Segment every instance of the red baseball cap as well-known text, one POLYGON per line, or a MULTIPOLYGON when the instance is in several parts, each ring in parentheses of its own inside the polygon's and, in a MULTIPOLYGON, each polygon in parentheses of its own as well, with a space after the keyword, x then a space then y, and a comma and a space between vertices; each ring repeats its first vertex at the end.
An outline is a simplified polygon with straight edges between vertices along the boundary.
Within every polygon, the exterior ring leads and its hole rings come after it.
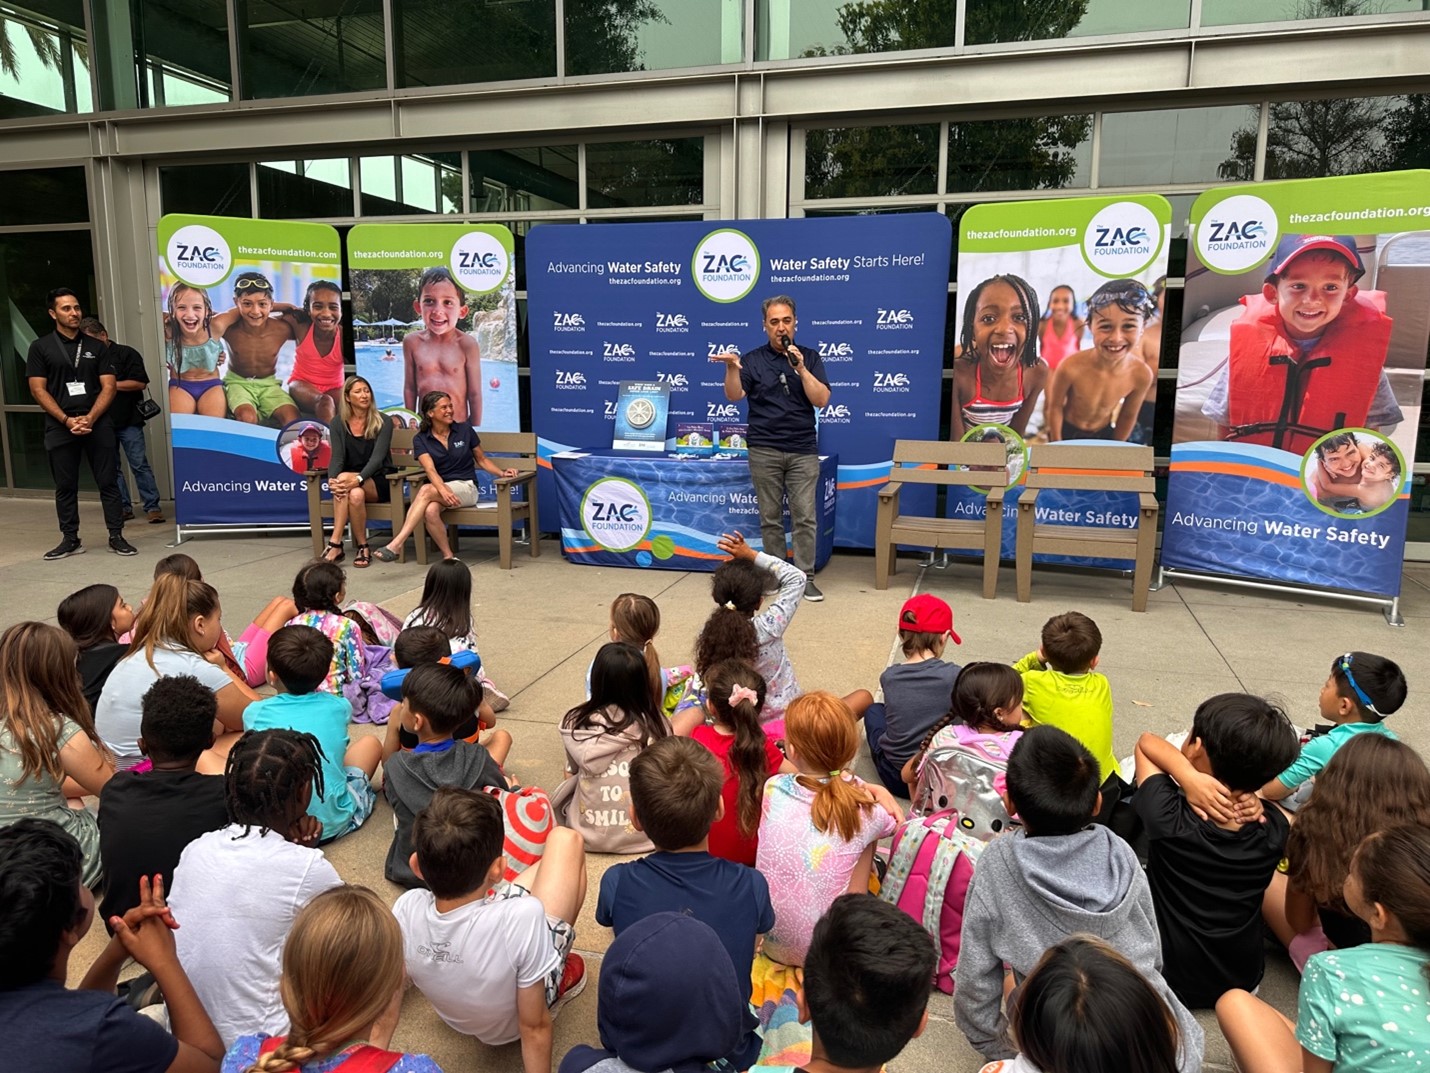
POLYGON ((961 638, 953 629, 953 615, 950 605, 943 600, 930 594, 919 594, 906 601, 900 612, 899 629, 917 632, 941 634, 946 632, 956 644, 961 644, 961 638))
POLYGON ((1326 251, 1339 254, 1349 262, 1351 267, 1350 280, 1353 284, 1366 273, 1353 236, 1310 235, 1286 235, 1278 245, 1272 261, 1271 273, 1278 275, 1284 273, 1291 262, 1297 257, 1312 251, 1326 251))

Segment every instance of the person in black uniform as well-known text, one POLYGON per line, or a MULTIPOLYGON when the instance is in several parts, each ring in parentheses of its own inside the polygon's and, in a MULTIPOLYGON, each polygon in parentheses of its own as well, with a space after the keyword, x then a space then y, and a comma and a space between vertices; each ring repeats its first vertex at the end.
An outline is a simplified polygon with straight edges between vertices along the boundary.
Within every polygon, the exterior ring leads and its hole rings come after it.
POLYGON ((106 346, 79 331, 83 311, 74 291, 60 287, 47 295, 48 312, 55 324, 55 331, 34 341, 27 354, 26 373, 31 393, 46 414, 44 442, 56 488, 55 501, 62 542, 45 554, 46 561, 59 559, 85 551, 79 536, 78 490, 80 457, 86 457, 101 497, 111 551, 128 557, 138 553, 123 537, 122 505, 117 485, 117 439, 108 411, 116 393, 116 378, 106 346))
MULTIPOLYGON (((147 457, 144 433, 145 418, 137 410, 149 383, 143 357, 135 349, 111 339, 102 323, 94 316, 85 316, 79 326, 83 333, 99 340, 108 348, 116 379, 116 397, 107 414, 114 425, 118 451, 128 460, 148 522, 158 525, 166 520, 160 506, 160 495, 155 477, 147 457)), ((124 522, 134 517, 128 486, 122 471, 122 462, 117 460, 116 469, 124 522)))

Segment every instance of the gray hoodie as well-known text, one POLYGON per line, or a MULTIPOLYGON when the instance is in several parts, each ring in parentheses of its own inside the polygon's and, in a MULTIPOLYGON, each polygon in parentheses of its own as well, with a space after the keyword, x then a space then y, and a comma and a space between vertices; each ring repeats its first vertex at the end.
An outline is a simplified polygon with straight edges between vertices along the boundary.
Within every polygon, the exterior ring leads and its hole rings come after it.
POLYGON ((980 857, 967 892, 954 990, 954 1019, 973 1047, 989 1060, 1014 1057, 1002 1010, 1004 963, 1011 966, 1019 985, 1047 949, 1073 934, 1092 934, 1118 950, 1147 978, 1174 1014, 1181 1036, 1180 1071, 1194 1073, 1201 1069, 1205 1037, 1199 1024, 1169 989, 1161 974, 1162 960, 1159 936, 1150 889, 1131 847, 1106 827, 1093 826, 1071 835, 1030 837, 1022 830, 992 840, 980 857))
POLYGON ((479 744, 458 740, 442 751, 399 751, 384 763, 384 790, 394 813, 394 836, 386 859, 384 873, 387 879, 408 888, 426 886, 411 870, 411 830, 416 814, 428 805, 437 789, 449 785, 473 790, 488 787, 505 789, 507 785, 500 769, 485 748, 479 744))

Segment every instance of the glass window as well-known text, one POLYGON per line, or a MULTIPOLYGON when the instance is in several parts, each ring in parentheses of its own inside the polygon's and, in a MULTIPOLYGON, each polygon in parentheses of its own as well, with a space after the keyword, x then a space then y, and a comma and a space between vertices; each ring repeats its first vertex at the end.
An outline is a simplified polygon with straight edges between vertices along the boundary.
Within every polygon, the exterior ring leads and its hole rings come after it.
POLYGON ((472 151, 468 153, 471 213, 579 209, 578 150, 576 145, 472 151))
POLYGON ((587 174, 586 207, 593 209, 645 206, 702 204, 704 200, 704 138, 688 138, 589 144, 586 148, 587 174))
POLYGON ((1243 0, 1202 0, 1201 25, 1212 26, 1305 20, 1331 17, 1370 16, 1426 11, 1423 0, 1260 0, 1256 3, 1248 3, 1243 0))
MULTIPOLYGON (((49 489, 55 487, 49 464, 49 458, 43 442, 45 417, 41 412, 13 412, 6 415, 9 430, 12 471, 14 487, 24 488, 49 489)), ((79 488, 81 492, 96 492, 97 488, 87 463, 79 467, 79 488)))
POLYGON ((94 312, 96 291, 91 233, 87 230, 0 234, 0 330, 0 353, 3 357, 3 374, 0 385, 6 404, 33 405, 24 370, 29 344, 36 338, 55 330, 47 311, 46 296, 50 290, 67 286, 80 296, 86 312, 94 312))
POLYGON ((386 87, 386 52, 382 0, 326 0, 322 3, 295 4, 284 0, 237 0, 242 95, 246 100, 382 89, 386 87))
POLYGON ((637 3, 613 3, 609 0, 565 0, 566 72, 573 75, 612 73, 734 63, 741 61, 743 0, 641 0, 637 3))
POLYGON ((93 111, 93 103, 83 9, 80 0, 25 0, 24 9, 0 5, 0 119, 93 111))
POLYGON ((260 217, 275 219, 300 219, 330 217, 348 217, 354 214, 351 189, 350 162, 346 157, 313 160, 260 162, 257 166, 257 177, 260 217))
POLYGON ((162 212, 167 213, 185 213, 239 217, 253 217, 252 193, 250 183, 250 165, 242 163, 160 167, 159 172, 162 212))
POLYGON ((1091 177, 1093 115, 1070 115, 949 123, 948 191, 960 193, 999 190, 1033 190, 1087 187, 1091 177))
MULTIPOLYGON (((1430 97, 1416 95, 1396 97, 1374 97, 1270 102, 1265 166, 1265 179, 1310 178, 1424 167, 1426 159, 1424 133, 1430 120, 1430 97)), ((1245 155, 1238 151, 1237 163, 1242 164, 1245 155)))
POLYGON ((932 194, 937 192, 940 126, 936 124, 809 129, 805 134, 805 198, 878 197, 908 194, 932 194))
POLYGON ((358 159, 361 214, 367 216, 438 214, 462 212, 461 167, 460 153, 437 153, 420 155, 365 157, 358 159))
POLYGON ((508 0, 488 2, 477 8, 446 0, 392 0, 396 87, 415 87, 554 77, 556 73, 555 0, 508 0))
POLYGON ((1190 26, 1190 0, 1146 0, 1133 4, 1118 0, 1082 0, 1076 3, 1030 3, 1025 0, 966 0, 965 44, 975 45, 1025 41, 1041 41, 1186 28, 1190 26))
POLYGON ((0 188, 5 192, 0 198, 0 225, 15 225, 87 222, 89 217, 84 167, 59 168, 0 171, 0 188))
POLYGON ((1222 171, 1237 142, 1239 134, 1260 110, 1254 106, 1237 105, 1224 107, 1107 113, 1103 115, 1099 183, 1101 187, 1144 186, 1215 181, 1227 178, 1222 171))
POLYGON ((924 0, 920 3, 889 3, 879 0, 757 0, 756 60, 769 60, 952 47, 956 40, 956 0, 924 0))
MULTIPOLYGON (((102 79, 101 100, 106 107, 152 107, 227 101, 230 97, 231 78, 226 0, 130 0, 133 57, 141 58, 139 69, 130 68, 128 85, 117 76, 112 87, 102 79)), ((106 10, 115 4, 95 2, 96 39, 107 46, 106 54, 117 67, 125 60, 105 24, 106 10)))

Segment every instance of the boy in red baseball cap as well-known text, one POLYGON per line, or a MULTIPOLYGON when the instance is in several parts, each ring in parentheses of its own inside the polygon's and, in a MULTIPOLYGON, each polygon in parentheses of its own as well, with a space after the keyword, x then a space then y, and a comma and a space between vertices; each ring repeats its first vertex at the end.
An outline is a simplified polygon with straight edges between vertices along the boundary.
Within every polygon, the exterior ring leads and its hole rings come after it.
POLYGON ((953 629, 953 614, 948 602, 930 594, 919 594, 904 602, 897 625, 905 662, 887 667, 879 679, 884 703, 870 705, 863 718, 870 753, 882 783, 897 797, 908 799, 908 789, 900 774, 905 763, 918 752, 920 743, 932 726, 949 710, 953 685, 962 667, 941 658, 949 638, 958 645, 962 640, 953 629))
POLYGON ((1260 294, 1243 296, 1244 312, 1231 327, 1229 357, 1225 373, 1213 387, 1201 411, 1220 425, 1220 439, 1265 445, 1303 455, 1318 438, 1339 428, 1366 427, 1388 432, 1404 418, 1383 370, 1393 321, 1385 314, 1384 292, 1357 289, 1365 269, 1353 236, 1289 235, 1278 244, 1260 294))

